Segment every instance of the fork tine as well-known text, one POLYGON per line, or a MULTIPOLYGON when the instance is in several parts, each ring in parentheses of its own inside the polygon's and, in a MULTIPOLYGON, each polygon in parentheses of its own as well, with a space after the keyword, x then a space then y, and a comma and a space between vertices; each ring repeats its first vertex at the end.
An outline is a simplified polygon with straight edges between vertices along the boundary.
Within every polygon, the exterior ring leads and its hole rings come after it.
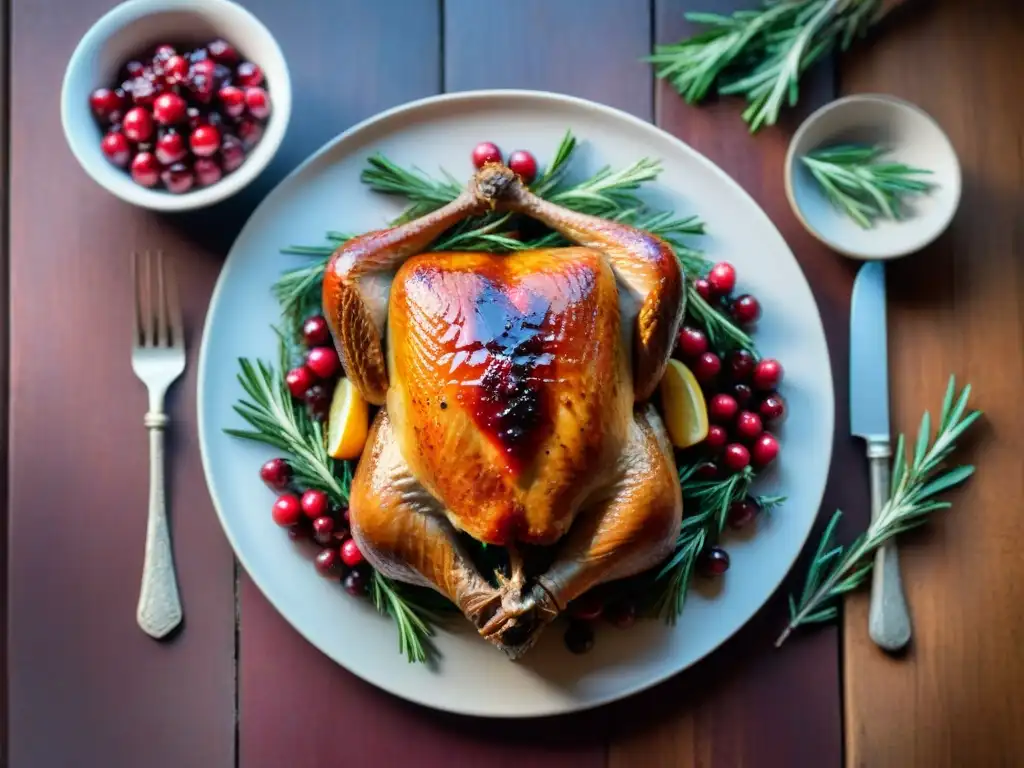
POLYGON ((167 292, 164 269, 163 250, 157 250, 156 256, 157 302, 158 307, 157 318, 157 333, 158 337, 156 341, 157 346, 167 347, 171 345, 167 306, 167 292))
POLYGON ((167 311, 171 336, 169 344, 174 347, 184 347, 183 316, 175 273, 173 269, 169 268, 165 276, 166 284, 167 311))

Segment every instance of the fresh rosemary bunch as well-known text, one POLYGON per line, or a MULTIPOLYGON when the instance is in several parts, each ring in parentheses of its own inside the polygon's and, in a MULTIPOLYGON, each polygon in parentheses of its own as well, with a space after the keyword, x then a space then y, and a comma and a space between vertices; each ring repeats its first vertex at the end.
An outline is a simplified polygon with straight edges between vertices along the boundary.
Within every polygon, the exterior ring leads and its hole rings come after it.
MULTIPOLYGON (((327 454, 321 424, 311 418, 304 407, 292 398, 284 380, 284 373, 288 368, 288 345, 284 335, 277 331, 279 339, 279 361, 277 369, 261 361, 240 360, 239 381, 249 399, 240 401, 234 408, 252 429, 225 429, 226 433, 236 437, 270 445, 289 454, 289 463, 295 483, 303 489, 317 489, 325 492, 335 504, 347 504, 352 473, 352 463, 335 461, 327 454)), ((417 602, 411 590, 405 589, 374 571, 370 594, 378 611, 392 618, 398 629, 399 650, 412 662, 425 662, 434 651, 429 639, 433 634, 431 623, 433 616, 430 608, 417 602)))
POLYGON ((862 585, 873 567, 875 551, 892 538, 927 522, 930 513, 951 507, 951 503, 937 500, 936 496, 966 480, 974 471, 974 466, 966 465, 942 471, 944 463, 956 447, 956 441, 982 414, 978 411, 966 412, 970 389, 968 384, 958 396, 954 377, 950 377, 941 411, 936 436, 932 439, 930 414, 925 412, 919 429, 912 459, 907 461, 903 434, 898 437, 892 469, 890 498, 867 530, 847 548, 832 543, 841 512, 837 511, 826 528, 811 564, 799 600, 790 595, 790 622, 775 643, 779 647, 798 626, 829 621, 838 615, 837 603, 840 597, 862 585))
POLYGON ((802 161, 835 207, 846 214, 864 228, 870 228, 879 216, 897 220, 901 218, 901 198, 907 195, 928 192, 932 185, 913 177, 932 173, 931 171, 893 162, 883 162, 878 159, 887 151, 883 147, 859 144, 843 144, 817 150, 802 157, 802 161))
POLYGON ((775 125, 783 105, 793 106, 798 102, 800 78, 812 65, 837 48, 843 52, 881 16, 882 0, 765 0, 759 10, 739 10, 730 15, 692 12, 685 15, 688 20, 709 27, 701 33, 677 43, 658 46, 647 60, 653 63, 658 77, 669 81, 688 103, 700 103, 714 88, 721 95, 744 95, 749 105, 742 115, 753 133, 764 125, 775 125))
MULTIPOLYGON (((698 464, 694 463, 679 470, 685 510, 695 505, 697 511, 687 516, 683 521, 673 554, 658 572, 654 580, 652 602, 655 612, 669 624, 674 624, 683 609, 697 561, 702 552, 720 537, 726 525, 731 505, 747 496, 754 478, 754 471, 748 467, 723 479, 709 480, 694 480, 698 464)), ((780 496, 762 496, 754 499, 763 512, 768 512, 786 500, 780 496)))

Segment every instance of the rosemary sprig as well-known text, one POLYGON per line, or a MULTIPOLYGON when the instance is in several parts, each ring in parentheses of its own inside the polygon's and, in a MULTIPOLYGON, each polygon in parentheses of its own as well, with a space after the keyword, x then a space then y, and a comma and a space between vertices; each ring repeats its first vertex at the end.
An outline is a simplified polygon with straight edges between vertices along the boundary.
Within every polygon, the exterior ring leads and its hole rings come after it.
POLYGON ((835 207, 846 214, 864 228, 870 228, 878 217, 883 217, 898 220, 902 218, 901 201, 904 196, 930 191, 932 185, 912 177, 931 173, 931 171, 893 162, 883 162, 878 159, 887 151, 883 147, 858 144, 843 144, 817 150, 802 157, 802 161, 835 207))
POLYGON ((879 0, 764 0, 760 9, 737 11, 728 16, 709 13, 686 13, 686 19, 707 26, 705 31, 677 43, 658 46, 647 60, 654 64, 656 76, 669 81, 688 103, 700 103, 715 87, 718 93, 744 95, 749 105, 742 115, 753 133, 765 125, 774 125, 784 105, 795 106, 799 96, 799 80, 806 70, 836 48, 843 52, 878 19, 882 4, 879 0))
POLYGON ((718 351, 724 350, 743 349, 757 357, 757 350, 751 337, 725 314, 712 307, 697 291, 691 283, 688 287, 687 306, 686 313, 696 324, 704 329, 712 347, 718 351))
MULTIPOLYGON (((312 419, 304 408, 292 399, 284 379, 284 373, 288 368, 288 344, 283 334, 275 328, 279 341, 279 362, 277 368, 263 362, 241 358, 238 378, 249 399, 237 403, 234 410, 251 426, 249 430, 227 428, 225 432, 236 437, 270 445, 288 454, 290 466, 297 486, 322 490, 337 504, 347 504, 353 468, 349 462, 336 462, 327 452, 320 423, 312 419)), ((412 662, 425 662, 434 651, 430 641, 433 615, 430 610, 417 602, 409 592, 394 584, 375 571, 372 583, 372 599, 378 611, 394 620, 398 633, 400 651, 412 662)))
POLYGON ((967 385, 957 396, 955 378, 951 376, 943 402, 936 434, 932 440, 930 414, 925 412, 918 433, 912 459, 907 461, 903 434, 898 437, 892 468, 890 497, 868 529, 847 548, 833 545, 834 533, 842 512, 836 512, 825 530, 809 569, 799 601, 790 595, 790 622, 775 643, 779 647, 797 627, 831 620, 839 614, 836 604, 841 596, 855 589, 864 583, 874 564, 873 553, 893 537, 926 523, 930 513, 951 507, 951 503, 935 500, 937 495, 965 481, 974 471, 974 466, 966 465, 942 471, 945 462, 956 447, 956 441, 982 412, 966 410, 971 387, 967 385))
MULTIPOLYGON (((685 503, 696 506, 697 512, 684 518, 673 554, 656 575, 652 587, 654 612, 669 624, 674 624, 683 609, 698 558, 707 547, 717 541, 725 527, 730 506, 747 495, 754 480, 754 473, 749 467, 738 473, 716 480, 694 480, 694 474, 700 463, 695 463, 680 470, 680 482, 685 503)), ((786 500, 780 496, 762 496, 755 499, 762 511, 768 513, 786 500)))

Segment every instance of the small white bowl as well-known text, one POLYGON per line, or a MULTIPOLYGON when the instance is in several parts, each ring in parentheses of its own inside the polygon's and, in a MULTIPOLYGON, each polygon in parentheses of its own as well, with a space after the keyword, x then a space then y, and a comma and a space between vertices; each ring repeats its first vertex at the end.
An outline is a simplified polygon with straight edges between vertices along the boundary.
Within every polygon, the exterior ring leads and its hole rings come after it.
POLYGON ((113 8, 90 28, 71 55, 65 74, 61 96, 61 118, 68 145, 85 171, 101 186, 128 203, 158 211, 180 211, 200 208, 222 201, 247 185, 267 166, 281 144, 289 121, 292 99, 289 71, 279 45, 264 25, 248 11, 230 0, 129 0, 113 8), (226 39, 246 58, 262 67, 273 108, 260 141, 247 155, 243 165, 212 185, 176 195, 159 188, 148 189, 135 183, 126 170, 114 166, 104 156, 99 145, 104 134, 91 112, 88 95, 97 87, 112 85, 120 66, 147 48, 162 42, 202 43, 220 37, 226 39))
POLYGON ((785 188, 792 209, 808 231, 835 251, 856 259, 888 259, 910 254, 929 244, 947 228, 958 206, 961 193, 961 170, 952 144, 935 120, 917 106, 889 95, 867 94, 844 97, 817 110, 804 121, 791 140, 785 163, 785 188), (880 144, 891 150, 882 158, 929 170, 931 174, 920 178, 935 186, 928 192, 904 197, 904 218, 898 221, 880 218, 868 229, 863 228, 831 203, 801 160, 805 153, 831 145, 849 142, 880 144))

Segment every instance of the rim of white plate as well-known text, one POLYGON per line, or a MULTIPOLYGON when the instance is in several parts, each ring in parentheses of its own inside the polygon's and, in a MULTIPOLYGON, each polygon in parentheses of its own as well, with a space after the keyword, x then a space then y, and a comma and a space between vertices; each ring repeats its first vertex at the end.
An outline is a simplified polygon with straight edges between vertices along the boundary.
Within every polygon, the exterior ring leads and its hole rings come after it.
MULTIPOLYGON (((238 546, 214 488, 208 454, 205 421, 199 417, 204 411, 203 384, 205 380, 210 332, 209 319, 226 283, 227 263, 226 258, 212 293, 204 322, 197 372, 197 424, 201 459, 208 490, 223 531, 239 562, 264 596, 293 629, 312 646, 350 673, 372 685, 397 697, 434 710, 487 719, 518 719, 551 716, 589 710, 633 696, 664 682, 691 667, 719 649, 752 619, 777 590, 790 571, 805 546, 819 512, 829 473, 826 469, 812 495, 816 499, 815 514, 809 515, 807 524, 800 536, 800 543, 787 566, 781 571, 757 609, 702 655, 670 672, 654 674, 651 678, 618 691, 567 707, 551 707, 527 713, 511 713, 477 712, 455 706, 444 706, 424 698, 411 696, 345 665, 311 638, 304 630, 289 620, 286 613, 264 587, 238 546)), ((572 105, 614 117, 668 141, 704 165, 736 193, 748 201, 766 225, 776 232, 792 256, 792 251, 782 234, 754 198, 725 171, 693 147, 657 126, 622 110, 582 98, 553 92, 524 89, 486 89, 433 95, 405 103, 380 112, 354 125, 326 142, 291 171, 261 200, 235 238, 236 243, 259 218, 259 214, 280 188, 339 144, 381 122, 439 104, 488 99, 531 99, 572 105)), ((825 448, 825 468, 831 467, 834 434, 835 400, 830 351, 826 343, 824 348, 827 377, 827 396, 830 402, 826 412, 828 438, 825 448)), ((826 341, 820 314, 805 275, 797 262, 799 275, 814 305, 817 322, 826 341)))

